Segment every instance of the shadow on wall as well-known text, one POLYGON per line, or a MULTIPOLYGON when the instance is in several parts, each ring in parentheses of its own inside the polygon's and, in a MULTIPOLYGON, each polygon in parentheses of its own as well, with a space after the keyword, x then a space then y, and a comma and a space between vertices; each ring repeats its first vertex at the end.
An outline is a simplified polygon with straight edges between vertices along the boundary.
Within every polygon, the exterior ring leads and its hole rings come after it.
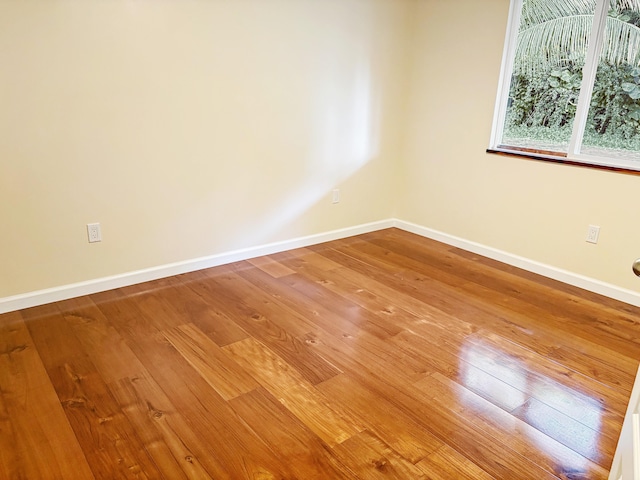
POLYGON ((306 169, 300 182, 283 198, 264 215, 262 223, 256 224, 254 241, 267 239, 282 228, 300 216, 308 209, 326 196, 331 189, 351 176, 379 154, 380 113, 381 105, 380 92, 375 90, 371 68, 366 59, 349 71, 339 76, 327 71, 325 78, 318 82, 321 88, 317 93, 315 110, 316 114, 312 138, 308 148, 308 156, 305 160, 306 169))
MULTIPOLYGON (((241 161, 226 174, 226 184, 218 185, 208 190, 202 202, 195 199, 186 204, 200 206, 175 212, 166 226, 183 222, 187 225, 197 224, 197 218, 208 215, 202 206, 229 205, 239 206, 244 213, 239 225, 224 232, 224 243, 232 250, 250 247, 273 241, 276 236, 323 199, 327 199, 332 189, 354 175, 380 154, 383 93, 372 62, 374 44, 366 44, 356 53, 327 55, 315 72, 312 84, 303 86, 308 91, 309 103, 299 115, 304 126, 291 128, 290 124, 277 126, 276 131, 279 138, 267 138, 258 131, 267 121, 265 112, 278 112, 277 95, 265 105, 262 97, 255 102, 262 105, 246 107, 245 118, 260 117, 246 134, 248 142, 254 142, 249 152, 240 146, 239 158, 254 156, 256 151, 264 152, 264 164, 259 167, 246 167, 241 161), (296 158, 282 159, 280 155, 296 158), (354 62, 347 62, 354 57, 358 59, 354 62)), ((163 235, 170 242, 175 242, 173 248, 180 249, 180 238, 163 235)), ((325 229, 321 226, 319 231, 304 234, 319 233, 325 229)))

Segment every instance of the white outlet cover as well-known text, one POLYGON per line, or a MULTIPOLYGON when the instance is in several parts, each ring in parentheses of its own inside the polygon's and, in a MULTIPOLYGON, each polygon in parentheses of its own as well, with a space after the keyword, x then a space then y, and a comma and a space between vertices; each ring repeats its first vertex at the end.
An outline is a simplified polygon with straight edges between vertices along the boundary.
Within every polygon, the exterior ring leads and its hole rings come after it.
POLYGON ((100 223, 92 223, 87 225, 87 231, 88 239, 89 243, 101 242, 102 240, 100 223))
POLYGON ((590 243, 597 244, 599 239, 600 227, 598 226, 593 225, 589 225, 588 228, 587 234, 586 241, 590 243))

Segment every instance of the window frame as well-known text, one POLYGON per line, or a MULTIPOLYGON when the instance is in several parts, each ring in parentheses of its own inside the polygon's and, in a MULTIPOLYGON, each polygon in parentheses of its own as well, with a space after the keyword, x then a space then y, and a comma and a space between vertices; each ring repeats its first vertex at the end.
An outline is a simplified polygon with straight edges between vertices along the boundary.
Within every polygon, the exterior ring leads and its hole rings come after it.
POLYGON ((567 153, 537 150, 521 146, 500 144, 504 131, 504 126, 516 52, 517 40, 521 17, 522 0, 510 0, 510 5, 499 80, 489 147, 486 152, 506 154, 533 159, 632 173, 640 175, 640 151, 637 155, 637 160, 632 160, 581 153, 580 150, 586 124, 603 42, 607 16, 611 0, 597 0, 588 48, 583 69, 583 77, 570 141, 567 153))

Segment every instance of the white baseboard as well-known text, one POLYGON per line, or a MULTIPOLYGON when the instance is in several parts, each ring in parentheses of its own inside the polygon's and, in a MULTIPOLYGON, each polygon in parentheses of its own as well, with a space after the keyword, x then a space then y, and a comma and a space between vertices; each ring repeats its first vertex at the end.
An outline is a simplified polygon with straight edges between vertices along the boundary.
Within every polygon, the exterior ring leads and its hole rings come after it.
POLYGON ((640 293, 622 288, 611 284, 545 264, 471 241, 412 223, 400 220, 395 220, 395 227, 413 233, 487 257, 571 285, 627 303, 640 307, 640 293))
POLYGON ((388 228, 394 227, 484 256, 550 278, 633 305, 640 307, 640 293, 538 262, 458 237, 412 223, 396 219, 380 221, 303 237, 213 255, 121 274, 8 297, 0 298, 0 314, 31 307, 135 284, 248 259, 312 245, 388 228))
POLYGON ((394 219, 380 221, 283 241, 188 260, 102 278, 6 297, 0 299, 0 314, 58 301, 140 283, 170 276, 217 266, 261 256, 339 239, 383 229, 393 227, 394 219))

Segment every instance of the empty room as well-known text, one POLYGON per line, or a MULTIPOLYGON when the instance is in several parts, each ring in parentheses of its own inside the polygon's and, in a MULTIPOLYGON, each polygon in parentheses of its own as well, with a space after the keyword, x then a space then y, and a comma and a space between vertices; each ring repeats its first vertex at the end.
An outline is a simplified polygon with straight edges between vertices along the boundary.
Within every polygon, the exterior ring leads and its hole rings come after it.
POLYGON ((640 355, 640 229, 635 204, 640 183, 640 2, 634 0, 197 0, 0 0, 0 479, 621 479, 639 478, 638 388, 634 388, 640 355))

